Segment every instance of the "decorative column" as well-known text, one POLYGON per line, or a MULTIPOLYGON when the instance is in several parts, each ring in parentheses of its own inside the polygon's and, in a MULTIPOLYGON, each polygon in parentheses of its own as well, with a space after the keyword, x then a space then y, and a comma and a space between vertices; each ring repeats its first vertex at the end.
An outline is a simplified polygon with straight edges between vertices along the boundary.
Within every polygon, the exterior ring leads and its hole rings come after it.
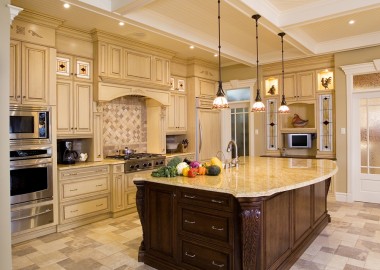
POLYGON ((262 230, 263 226, 262 211, 262 201, 257 201, 256 198, 238 198, 241 210, 240 214, 241 224, 241 243, 242 251, 241 262, 243 270, 249 270, 260 269, 260 262, 262 242, 262 230))
POLYGON ((136 201, 137 213, 138 211, 140 221, 142 226, 143 238, 139 248, 138 257, 138 261, 140 262, 144 262, 145 248, 144 240, 145 234, 145 185, 145 181, 137 180, 133 182, 136 185, 137 189, 136 197, 136 201))

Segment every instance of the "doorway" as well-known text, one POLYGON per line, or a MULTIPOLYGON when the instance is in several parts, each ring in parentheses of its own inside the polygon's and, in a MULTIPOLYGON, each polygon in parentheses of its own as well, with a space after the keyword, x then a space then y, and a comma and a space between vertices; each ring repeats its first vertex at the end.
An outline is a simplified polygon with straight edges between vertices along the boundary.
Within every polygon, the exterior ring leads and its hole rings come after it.
POLYGON ((380 151, 380 91, 375 92, 359 93, 353 94, 353 104, 352 108, 353 120, 353 125, 352 130, 355 132, 352 134, 353 146, 353 198, 355 201, 359 201, 375 203, 380 203, 380 155, 378 154, 380 151))
POLYGON ((238 147, 238 156, 249 156, 249 146, 250 142, 249 137, 249 112, 250 114, 249 106, 249 102, 241 102, 237 103, 230 104, 231 112, 231 139, 235 141, 238 147))

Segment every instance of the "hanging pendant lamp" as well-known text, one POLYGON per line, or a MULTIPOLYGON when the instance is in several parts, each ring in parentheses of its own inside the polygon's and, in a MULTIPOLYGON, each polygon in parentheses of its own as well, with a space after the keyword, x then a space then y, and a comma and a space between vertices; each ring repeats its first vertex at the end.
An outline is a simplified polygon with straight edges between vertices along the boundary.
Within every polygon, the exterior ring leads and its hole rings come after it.
POLYGON ((281 105, 278 110, 278 112, 282 114, 289 113, 290 110, 288 106, 287 105, 285 97, 284 82, 284 55, 283 42, 283 38, 286 34, 283 32, 282 32, 278 34, 281 38, 282 50, 282 92, 283 90, 281 105))
POLYGON ((225 96, 225 95, 224 91, 222 87, 221 70, 221 54, 220 35, 220 0, 218 0, 218 37, 219 43, 218 47, 219 71, 219 75, 218 90, 215 98, 213 102, 213 105, 212 109, 222 109, 229 108, 228 102, 225 96))
POLYGON ((257 72, 256 76, 257 80, 256 83, 257 87, 257 91, 256 95, 255 102, 252 107, 251 112, 265 112, 265 106, 263 102, 262 101, 260 90, 259 71, 258 46, 258 21, 261 16, 258 14, 256 14, 251 17, 256 20, 256 49, 257 59, 256 64, 257 62, 256 68, 257 72))

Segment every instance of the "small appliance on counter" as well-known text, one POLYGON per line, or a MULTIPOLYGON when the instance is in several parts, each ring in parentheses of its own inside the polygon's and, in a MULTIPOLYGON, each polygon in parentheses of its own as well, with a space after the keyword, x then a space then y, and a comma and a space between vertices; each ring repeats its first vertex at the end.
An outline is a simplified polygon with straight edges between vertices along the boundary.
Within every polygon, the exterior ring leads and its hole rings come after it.
POLYGON ((74 150, 73 149, 73 142, 71 141, 59 141, 58 146, 58 163, 61 164, 75 164, 75 163, 78 158, 78 153, 74 150))

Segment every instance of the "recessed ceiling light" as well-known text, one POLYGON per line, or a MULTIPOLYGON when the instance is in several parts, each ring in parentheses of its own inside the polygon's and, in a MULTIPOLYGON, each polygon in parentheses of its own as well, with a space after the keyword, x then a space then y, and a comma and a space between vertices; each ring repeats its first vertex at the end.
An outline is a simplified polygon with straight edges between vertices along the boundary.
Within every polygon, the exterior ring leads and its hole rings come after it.
POLYGON ((124 22, 120 21, 119 24, 120 26, 124 26, 126 24, 124 22))
POLYGON ((218 55, 218 53, 216 53, 215 52, 214 57, 217 57, 218 55))
POLYGON ((189 47, 190 49, 194 49, 195 48, 194 45, 190 45, 189 47))
POLYGON ((353 24, 355 24, 355 20, 350 20, 348 23, 352 25, 353 24))
POLYGON ((63 7, 64 5, 64 9, 65 7, 66 9, 70 8, 70 4, 68 3, 64 3, 63 7))

